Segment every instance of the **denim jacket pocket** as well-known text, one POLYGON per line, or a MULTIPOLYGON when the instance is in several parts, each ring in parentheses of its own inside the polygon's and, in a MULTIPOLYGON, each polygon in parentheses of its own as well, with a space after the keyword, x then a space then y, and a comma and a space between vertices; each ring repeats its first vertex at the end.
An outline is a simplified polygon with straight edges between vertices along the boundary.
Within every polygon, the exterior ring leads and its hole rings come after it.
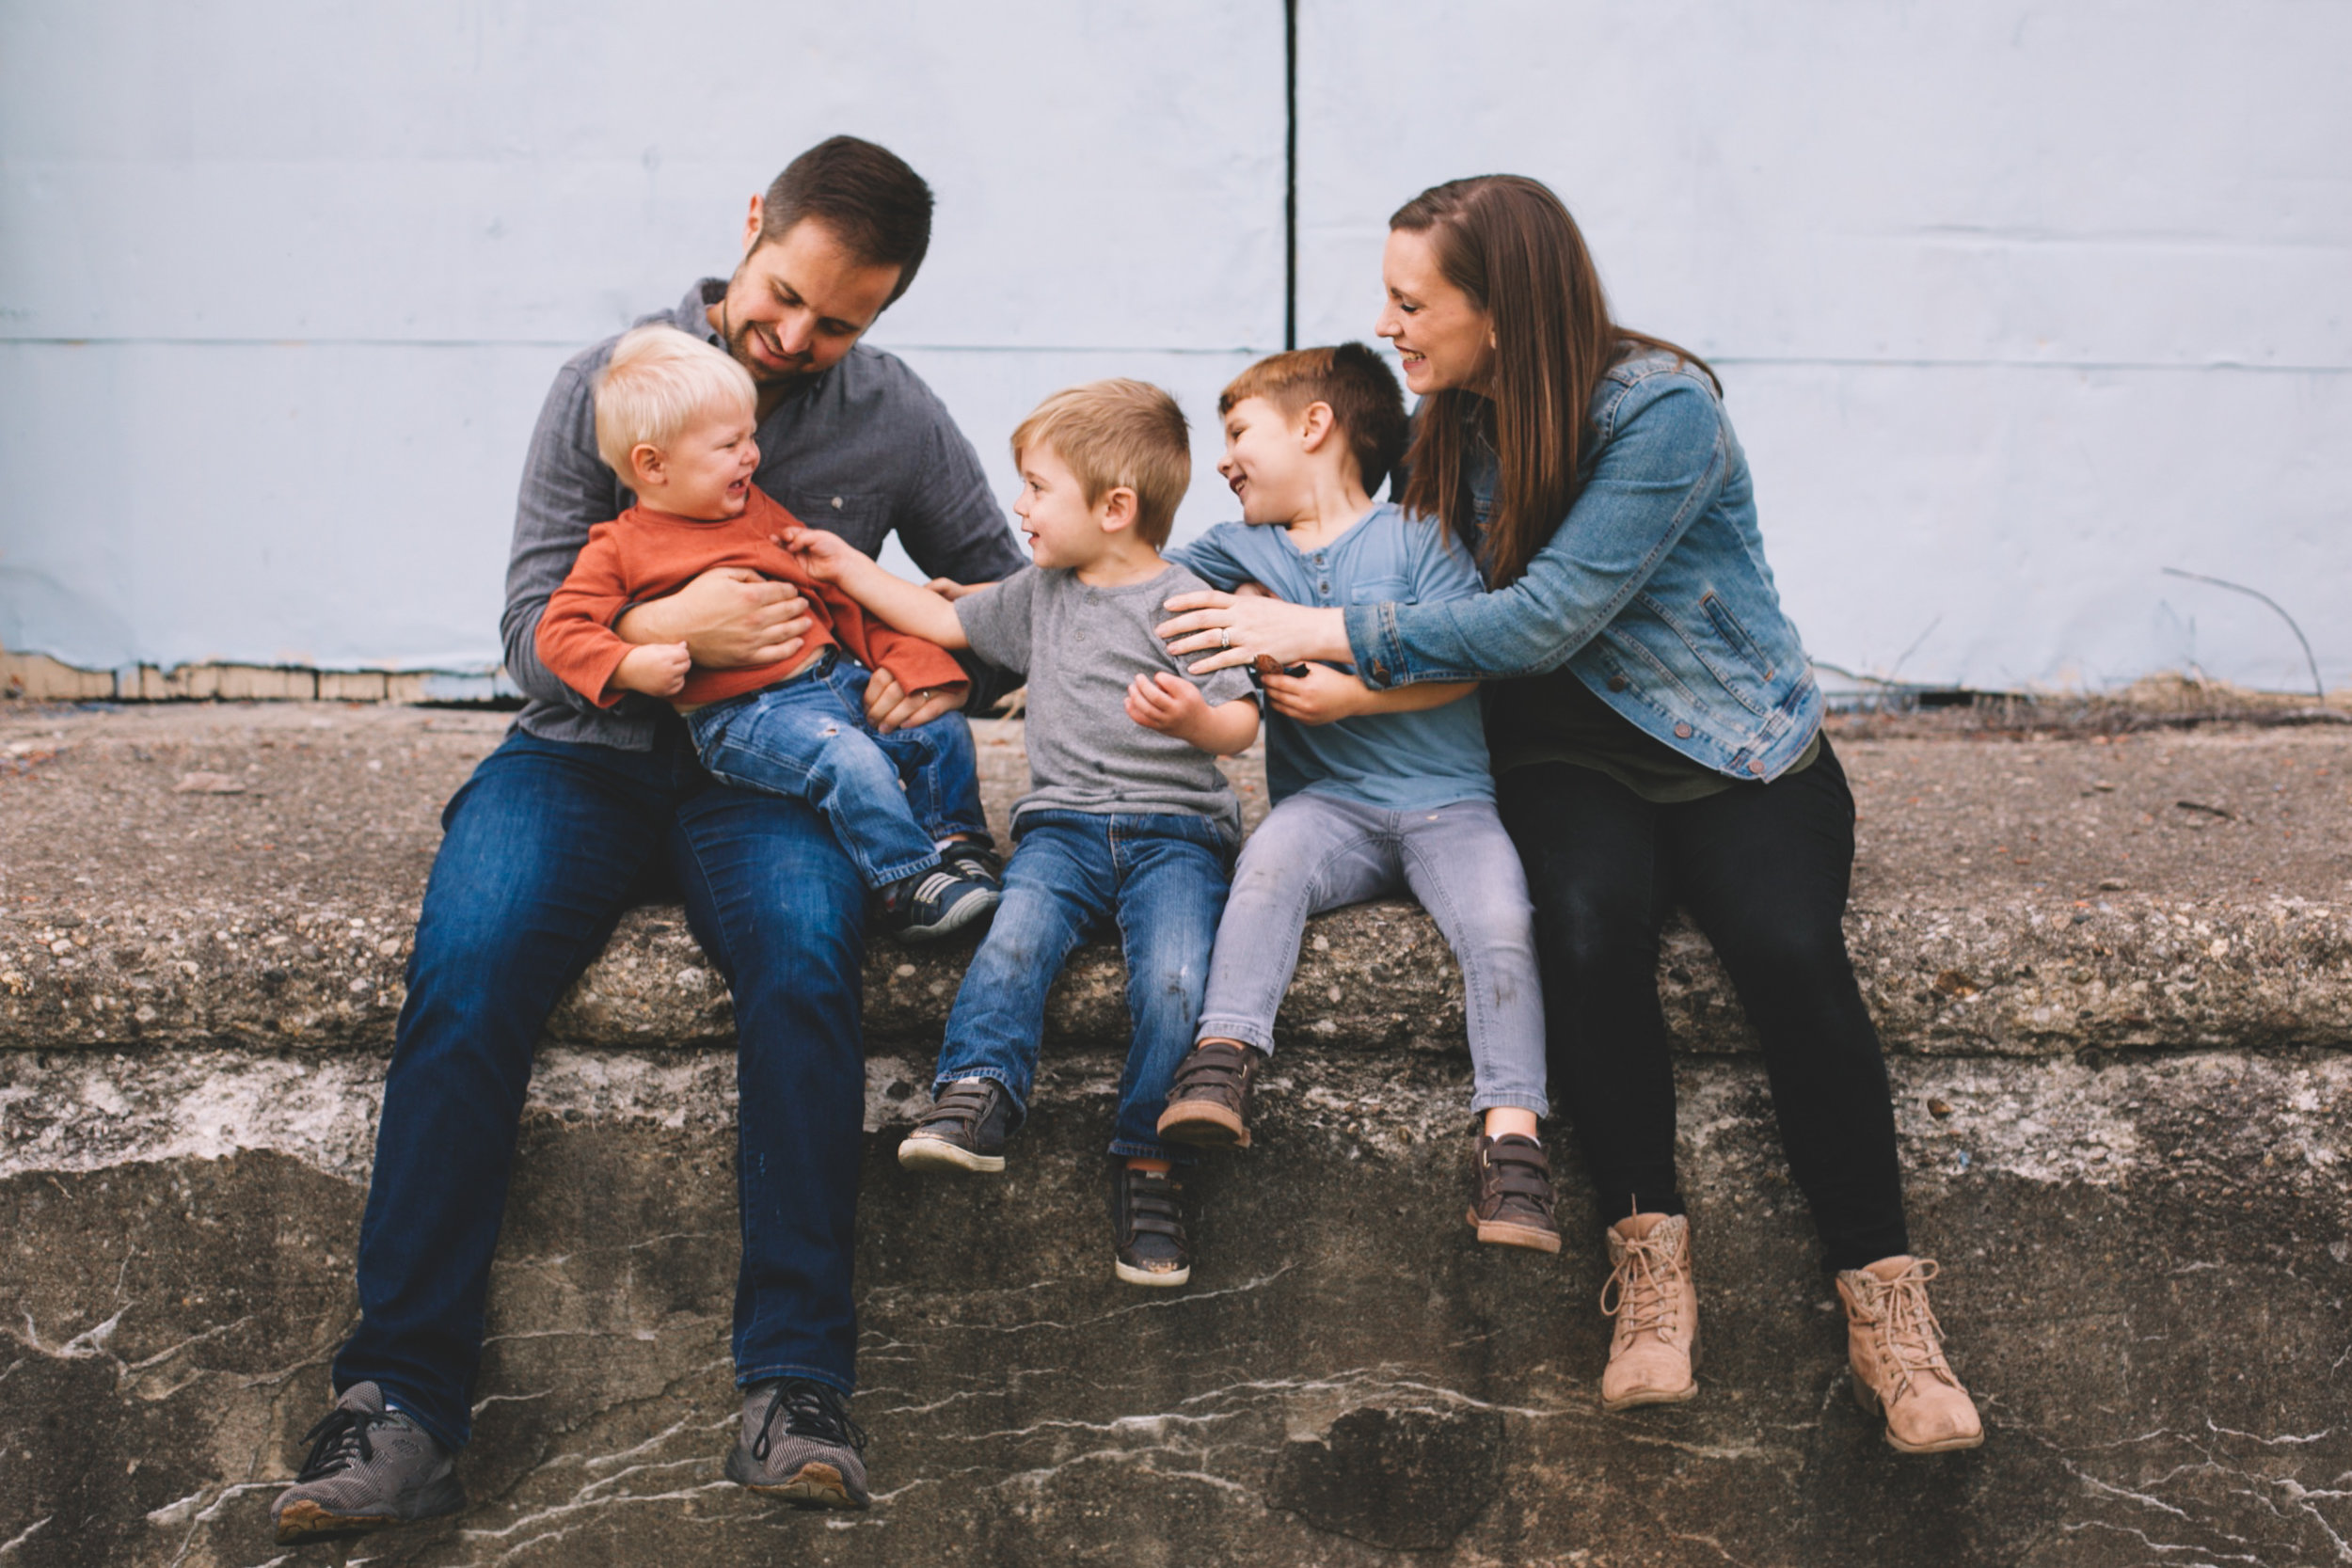
POLYGON ((1700 605, 1718 634, 1729 644, 1768 682, 1773 678, 1775 671, 1754 640, 1737 619, 1723 597, 1710 589, 1702 595, 1700 605))

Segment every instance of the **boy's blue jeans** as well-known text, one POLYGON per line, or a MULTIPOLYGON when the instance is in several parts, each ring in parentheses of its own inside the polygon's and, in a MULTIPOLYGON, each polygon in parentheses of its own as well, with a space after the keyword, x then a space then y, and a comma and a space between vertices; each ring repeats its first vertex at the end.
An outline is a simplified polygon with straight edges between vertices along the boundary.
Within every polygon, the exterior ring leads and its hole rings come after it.
POLYGON ((362 1321, 333 1363, 337 1392, 369 1380, 448 1448, 463 1447, 469 1434, 488 1284, 535 1047, 552 1005, 601 949, 622 912, 661 878, 675 878, 692 930, 731 984, 738 1027, 739 1259, 732 1346, 739 1383, 802 1375, 850 1392, 857 1338, 850 1273, 865 1095, 859 1010, 866 893, 821 817, 800 801, 712 785, 678 725, 664 723, 649 753, 510 734, 451 801, 422 907, 380 1117, 356 1270, 362 1321))
POLYGON ((1000 1082, 1024 1114, 1031 1095, 1048 991, 1071 952, 1093 931, 1115 922, 1128 971, 1127 1001, 1133 1027, 1110 1151, 1115 1156, 1189 1159, 1158 1140, 1156 1126, 1173 1073, 1190 1046, 1205 987, 1212 946, 1228 892, 1232 851, 1216 824, 1192 815, 1122 815, 1037 809, 1023 814, 993 923, 966 972, 947 1025, 937 1085, 973 1076, 1000 1082))
POLYGON ((989 837, 978 791, 973 740, 965 717, 954 711, 924 724, 883 734, 873 731, 865 718, 864 696, 871 673, 829 646, 805 670, 783 683, 704 706, 686 716, 701 762, 713 777, 726 784, 804 800, 822 812, 868 886, 877 889, 936 866, 939 842, 960 833, 989 837))

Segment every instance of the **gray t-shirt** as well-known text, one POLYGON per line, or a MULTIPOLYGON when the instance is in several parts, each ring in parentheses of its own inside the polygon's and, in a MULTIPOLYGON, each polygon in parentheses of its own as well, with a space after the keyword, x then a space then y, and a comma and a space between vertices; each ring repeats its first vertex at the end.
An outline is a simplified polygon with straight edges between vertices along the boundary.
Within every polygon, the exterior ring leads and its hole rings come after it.
POLYGON ((1240 836, 1239 802, 1211 756, 1188 743, 1136 723, 1123 709, 1126 688, 1138 673, 1170 671, 1199 686, 1211 707, 1252 694, 1252 685, 1238 668, 1192 676, 1153 632, 1168 597, 1207 587, 1198 576, 1173 564, 1147 581, 1110 589, 1085 585, 1072 570, 1026 567, 1000 583, 955 601, 958 617, 974 651, 992 663, 1027 674, 1025 737, 1032 788, 1016 805, 1015 817, 1031 809, 1062 809, 1091 813, 1184 814, 1212 818, 1236 843, 1240 836))

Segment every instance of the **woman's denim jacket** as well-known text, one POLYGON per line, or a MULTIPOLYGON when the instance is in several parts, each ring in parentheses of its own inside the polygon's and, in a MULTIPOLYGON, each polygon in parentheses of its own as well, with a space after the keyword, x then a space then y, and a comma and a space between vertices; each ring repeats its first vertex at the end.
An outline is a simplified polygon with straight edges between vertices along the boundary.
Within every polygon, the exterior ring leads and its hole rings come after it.
MULTIPOLYGON (((1822 697, 1795 628, 1782 610, 1758 532, 1747 464, 1720 401, 1702 372, 1669 354, 1645 353, 1619 363, 1603 376, 1590 408, 1595 439, 1581 489, 1566 517, 1516 583, 1478 597, 1429 604, 1378 603, 1348 607, 1345 622, 1358 673, 1375 689, 1427 681, 1494 680, 1542 673, 1565 663, 1592 692, 1644 732, 1707 767, 1730 776, 1775 779, 1802 756, 1821 721, 1822 697)), ((1483 514, 1496 479, 1492 458, 1471 477, 1483 514)))

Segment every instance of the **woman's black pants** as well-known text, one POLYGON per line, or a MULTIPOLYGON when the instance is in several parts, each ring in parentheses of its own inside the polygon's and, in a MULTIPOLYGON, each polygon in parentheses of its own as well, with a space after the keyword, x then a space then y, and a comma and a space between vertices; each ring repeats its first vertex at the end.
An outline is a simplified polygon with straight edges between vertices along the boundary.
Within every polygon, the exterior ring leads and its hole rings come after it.
POLYGON ((1774 1106, 1792 1175, 1811 1208, 1830 1269, 1850 1269, 1908 1251, 1890 1090, 1878 1037, 1860 995, 1842 931, 1853 854, 1853 799, 1826 739, 1813 766, 1767 784, 1740 784, 1694 802, 1654 805, 1601 772, 1559 762, 1516 768, 1498 780, 1500 812, 1522 856, 1533 897, 1544 984, 1551 1097, 1568 1112, 1606 1216, 1684 1211, 1675 1168, 1676 1104, 1672 1064, 1657 987, 1661 925, 1678 902, 1711 941, 1760 1038, 1774 1106))

